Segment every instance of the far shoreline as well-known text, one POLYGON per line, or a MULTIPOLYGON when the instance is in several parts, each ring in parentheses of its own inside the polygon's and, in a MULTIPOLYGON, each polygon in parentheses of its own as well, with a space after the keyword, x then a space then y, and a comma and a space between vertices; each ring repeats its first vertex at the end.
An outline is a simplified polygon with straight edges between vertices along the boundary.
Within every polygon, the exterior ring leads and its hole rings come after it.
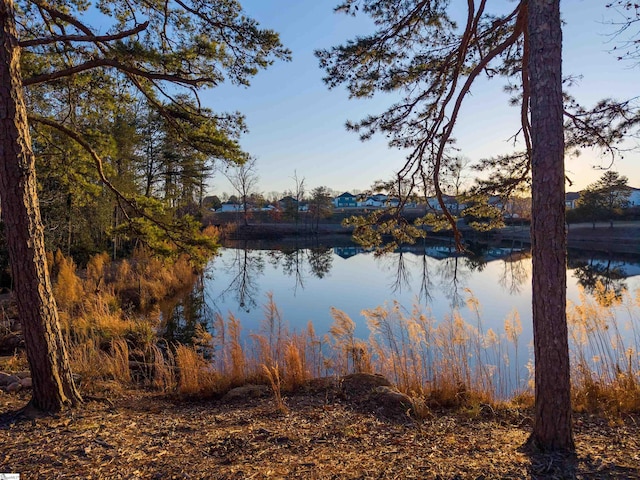
MULTIPOLYGON (((293 246, 301 243, 308 245, 334 243, 338 245, 352 244, 351 234, 353 229, 334 222, 323 222, 313 226, 308 223, 278 222, 250 222, 246 225, 241 223, 227 222, 216 225, 221 229, 224 243, 233 245, 241 242, 260 243, 264 241, 275 241, 293 246)), ((640 221, 615 221, 612 226, 609 222, 571 224, 567 226, 567 238, 568 248, 605 253, 617 253, 631 255, 640 257, 640 221)), ((506 242, 529 246, 531 242, 529 225, 523 222, 488 232, 478 232, 466 226, 462 227, 463 235, 469 242, 494 245, 506 242)), ((441 241, 453 238, 449 231, 443 232, 429 232, 427 238, 441 241)), ((216 224, 215 219, 211 219, 211 224, 216 224)))

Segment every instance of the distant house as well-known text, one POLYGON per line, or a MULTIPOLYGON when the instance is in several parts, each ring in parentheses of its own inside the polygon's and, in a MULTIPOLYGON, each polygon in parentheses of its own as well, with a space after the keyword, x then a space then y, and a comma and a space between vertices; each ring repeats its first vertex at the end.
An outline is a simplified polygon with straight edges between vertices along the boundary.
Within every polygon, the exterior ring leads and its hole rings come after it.
POLYGON ((580 197, 580 193, 578 192, 567 192, 565 195, 565 206, 567 210, 575 209, 577 205, 577 202, 580 197))
POLYGON ((334 207, 336 208, 340 208, 357 207, 357 201, 356 196, 348 192, 346 192, 333 199, 334 207))
POLYGON ((280 209, 283 210, 292 210, 297 208, 298 201, 294 198, 291 196, 285 196, 277 202, 280 209))
POLYGON ((235 212, 242 211, 243 209, 241 204, 233 201, 222 202, 221 208, 217 211, 222 212, 235 212))
POLYGON ((300 202, 291 196, 286 196, 279 200, 278 203, 279 208, 284 211, 294 211, 296 210, 302 212, 308 211, 308 202, 300 202))
MULTIPOLYGON (((629 208, 640 207, 640 189, 632 187, 630 187, 630 193, 628 199, 627 207, 629 208)), ((577 202, 580 197, 580 192, 568 192, 565 196, 565 205, 568 210, 577 208, 577 202)))
MULTIPOLYGON (((443 195, 443 199, 445 206, 447 210, 455 214, 466 208, 466 204, 460 204, 456 199, 456 197, 447 195, 443 195)), ((437 198, 438 197, 432 197, 427 200, 429 208, 438 212, 442 212, 442 208, 437 198)))
POLYGON ((385 206, 388 197, 384 194, 377 194, 375 195, 369 196, 364 199, 364 201, 358 203, 358 206, 367 207, 381 207, 385 206))

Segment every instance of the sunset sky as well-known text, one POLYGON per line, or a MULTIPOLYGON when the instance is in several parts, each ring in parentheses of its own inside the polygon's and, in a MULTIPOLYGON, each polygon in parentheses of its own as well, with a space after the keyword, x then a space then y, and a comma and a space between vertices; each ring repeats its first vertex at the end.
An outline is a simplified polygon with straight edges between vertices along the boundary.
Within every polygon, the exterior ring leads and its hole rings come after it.
MULTIPOLYGON (((369 114, 383 111, 392 101, 390 97, 350 100, 343 86, 329 92, 322 80, 323 74, 313 51, 340 44, 370 30, 370 23, 365 17, 355 18, 333 12, 336 0, 243 0, 242 4, 248 15, 259 21, 261 26, 279 31, 283 43, 292 51, 293 61, 279 62, 257 75, 249 88, 224 86, 205 92, 203 104, 217 111, 239 111, 245 114, 250 132, 242 137, 243 148, 256 157, 260 179, 258 189, 266 194, 294 188, 294 173, 304 178, 308 190, 321 185, 340 191, 367 189, 376 179, 389 179, 402 164, 407 152, 389 148, 381 135, 363 144, 355 133, 347 132, 344 125, 347 120, 358 120, 369 114)), ((564 26, 564 75, 582 75, 577 85, 570 92, 586 106, 604 97, 623 99, 640 95, 640 66, 618 60, 611 51, 620 41, 610 36, 616 29, 609 22, 618 19, 616 12, 606 9, 603 2, 591 0, 571 0, 562 2, 564 26)), ((518 108, 508 107, 508 96, 502 92, 503 83, 499 80, 479 82, 466 99, 459 124, 454 132, 461 155, 473 161, 511 150, 509 139, 518 129, 518 108)), ((567 174, 575 184, 567 190, 579 190, 600 177, 603 172, 596 167, 610 164, 593 152, 586 152, 578 158, 566 158, 567 174)), ((630 185, 640 188, 640 152, 629 152, 612 168, 628 177, 630 185)), ((218 175, 212 182, 211 193, 233 192, 227 181, 218 175)), ((456 0, 451 3, 457 8, 466 8, 466 3, 456 0)), ((514 2, 504 0, 501 8, 513 8, 514 2)), ((628 146, 639 144, 635 139, 628 146)))

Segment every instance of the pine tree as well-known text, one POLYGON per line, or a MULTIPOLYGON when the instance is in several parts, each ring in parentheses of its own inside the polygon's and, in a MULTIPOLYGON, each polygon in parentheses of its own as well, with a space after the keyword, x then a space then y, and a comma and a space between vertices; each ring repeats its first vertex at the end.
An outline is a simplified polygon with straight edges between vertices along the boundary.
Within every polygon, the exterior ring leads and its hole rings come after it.
POLYGON ((289 52, 281 46, 277 34, 269 30, 260 29, 256 22, 243 14, 239 4, 235 0, 162 2, 154 1, 75 2, 70 0, 53 3, 36 0, 21 0, 16 9, 12 0, 2 0, 0 11, 2 34, 0 53, 2 153, 0 160, 0 200, 17 300, 33 382, 32 404, 39 409, 53 411, 81 402, 81 398, 74 384, 61 332, 46 264, 42 226, 36 189, 35 162, 29 129, 30 124, 41 125, 65 135, 82 148, 93 162, 102 182, 119 200, 151 221, 150 215, 132 198, 119 191, 108 177, 95 132, 74 123, 78 116, 53 108, 61 104, 55 93, 56 87, 90 72, 89 81, 105 86, 122 85, 135 90, 169 122, 182 141, 201 151, 226 161, 242 162, 247 158, 236 141, 244 126, 240 114, 213 114, 198 107, 197 90, 228 81, 247 86, 251 77, 278 58, 288 58, 289 52), (36 99, 40 108, 28 110, 25 99, 36 99), (97 16, 93 25, 84 20, 97 16), (184 90, 184 94, 175 93, 176 88, 184 90))
MULTIPOLYGON (((544 450, 573 449, 565 298, 566 284, 566 242, 564 228, 564 152, 587 147, 601 147, 614 157, 626 133, 640 123, 640 117, 630 101, 604 100, 591 108, 582 107, 562 89, 561 59, 562 41, 558 0, 522 0, 509 5, 506 14, 487 11, 496 3, 467 1, 466 15, 460 27, 452 18, 455 6, 435 0, 344 0, 336 9, 351 15, 364 14, 372 18, 376 28, 375 32, 316 54, 327 73, 325 80, 331 89, 344 83, 352 97, 370 97, 379 92, 397 92, 401 98, 385 111, 346 125, 365 141, 378 132, 388 137, 390 147, 406 149, 409 153, 404 164, 395 172, 394 183, 406 182, 410 187, 401 203, 416 194, 435 193, 443 218, 430 215, 411 225, 400 215, 401 208, 393 209, 394 219, 390 220, 378 211, 370 218, 353 220, 359 240, 369 245, 381 241, 383 232, 393 234, 397 244, 425 234, 420 226, 427 222, 441 229, 445 221, 454 232, 456 243, 463 248, 455 214, 447 209, 442 189, 444 173, 457 156, 453 154, 454 131, 466 97, 479 78, 502 79, 511 97, 511 104, 519 107, 520 129, 516 135, 523 150, 481 161, 477 167, 487 179, 478 182, 477 193, 499 195, 503 200, 529 184, 532 192, 533 312, 536 361, 536 411, 531 443, 544 450)), ((474 214, 492 215, 491 211, 474 204, 474 214)))

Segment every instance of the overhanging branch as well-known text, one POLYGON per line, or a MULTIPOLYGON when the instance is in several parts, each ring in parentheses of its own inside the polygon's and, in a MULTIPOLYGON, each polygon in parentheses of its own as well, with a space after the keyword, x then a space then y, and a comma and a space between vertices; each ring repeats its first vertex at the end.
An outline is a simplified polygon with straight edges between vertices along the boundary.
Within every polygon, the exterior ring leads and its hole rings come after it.
MULTIPOLYGON (((75 131, 64 126, 53 120, 36 115, 30 114, 27 120, 42 124, 59 131, 74 141, 84 149, 91 157, 96 167, 100 179, 107 188, 115 195, 119 202, 122 201, 142 217, 148 220, 164 231, 169 239, 177 246, 181 245, 180 239, 176 237, 170 227, 154 218, 138 206, 134 199, 129 198, 117 189, 107 177, 104 171, 103 162, 100 156, 86 140, 75 131)), ((132 219, 123 211, 128 221, 132 219)))
POLYGON ((20 41, 19 40, 18 45, 23 48, 35 46, 39 46, 63 42, 78 42, 103 43, 121 39, 137 34, 146 29, 149 24, 149 20, 129 30, 110 35, 64 35, 60 35, 49 37, 45 37, 28 40, 20 41))
POLYGON ((66 69, 44 74, 36 75, 23 80, 23 86, 28 86, 43 83, 57 79, 66 77, 86 71, 102 67, 111 67, 126 73, 154 80, 170 82, 186 86, 199 86, 207 83, 216 84, 215 79, 206 77, 192 78, 187 78, 175 75, 160 73, 155 73, 140 69, 112 59, 104 58, 97 58, 66 69))

